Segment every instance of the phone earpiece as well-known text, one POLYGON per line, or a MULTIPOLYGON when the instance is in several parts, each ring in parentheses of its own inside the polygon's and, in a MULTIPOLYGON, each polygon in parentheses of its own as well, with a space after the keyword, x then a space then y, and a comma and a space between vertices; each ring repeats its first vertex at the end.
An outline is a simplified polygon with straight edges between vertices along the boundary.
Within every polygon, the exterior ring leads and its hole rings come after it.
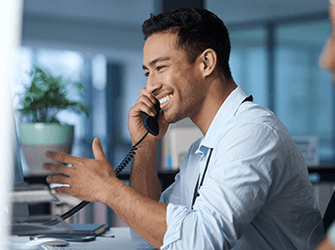
POLYGON ((157 120, 160 110, 160 105, 158 101, 156 101, 155 108, 155 109, 157 112, 155 116, 155 117, 150 116, 145 113, 142 112, 142 123, 146 130, 151 134, 155 136, 157 136, 159 133, 159 126, 157 120))

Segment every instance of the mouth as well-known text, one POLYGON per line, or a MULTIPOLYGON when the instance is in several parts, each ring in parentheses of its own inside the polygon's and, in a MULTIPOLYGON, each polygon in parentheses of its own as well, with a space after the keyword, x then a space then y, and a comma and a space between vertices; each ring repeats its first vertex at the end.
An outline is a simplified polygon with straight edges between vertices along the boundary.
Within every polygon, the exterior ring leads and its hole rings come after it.
POLYGON ((164 109, 164 106, 166 109, 166 107, 173 96, 171 93, 170 95, 166 95, 166 96, 158 100, 160 104, 161 109, 164 109))

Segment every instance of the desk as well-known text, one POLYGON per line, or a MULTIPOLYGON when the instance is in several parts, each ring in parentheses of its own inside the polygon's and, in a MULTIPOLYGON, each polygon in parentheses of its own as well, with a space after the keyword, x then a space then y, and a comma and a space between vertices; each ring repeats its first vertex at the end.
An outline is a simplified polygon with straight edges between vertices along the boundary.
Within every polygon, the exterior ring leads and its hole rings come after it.
MULTIPOLYGON (((70 245, 67 247, 71 247, 86 250, 115 250, 131 250, 135 249, 133 244, 131 240, 129 228, 115 228, 111 227, 110 230, 105 233, 103 237, 102 236, 98 236, 95 241, 87 242, 70 242, 70 245), (114 237, 110 236, 114 235, 114 237)), ((14 250, 27 250, 25 244, 29 239, 29 237, 25 237, 11 236, 11 243, 9 249, 14 250)), ((34 248, 37 249, 39 248, 34 248)))

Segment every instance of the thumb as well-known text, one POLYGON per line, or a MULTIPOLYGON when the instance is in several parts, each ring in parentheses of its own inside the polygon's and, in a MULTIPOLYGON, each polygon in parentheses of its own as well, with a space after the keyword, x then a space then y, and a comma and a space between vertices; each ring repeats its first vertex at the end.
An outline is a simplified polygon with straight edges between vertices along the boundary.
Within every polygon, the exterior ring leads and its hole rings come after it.
POLYGON ((93 141, 92 146, 93 153, 96 160, 103 160, 108 161, 108 160, 104 153, 101 145, 100 140, 97 136, 93 141))

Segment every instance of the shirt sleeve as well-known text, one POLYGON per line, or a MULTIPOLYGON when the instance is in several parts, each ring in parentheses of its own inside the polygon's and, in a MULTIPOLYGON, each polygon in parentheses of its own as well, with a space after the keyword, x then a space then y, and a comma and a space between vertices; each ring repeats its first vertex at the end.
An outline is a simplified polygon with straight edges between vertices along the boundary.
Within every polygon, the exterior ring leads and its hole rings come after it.
POLYGON ((199 191, 200 196, 196 200, 192 210, 184 206, 168 204, 167 209, 167 231, 164 237, 162 250, 187 249, 231 249, 243 234, 249 224, 260 210, 268 197, 270 188, 273 184, 273 176, 280 176, 285 159, 284 149, 278 136, 272 129, 260 124, 248 124, 248 128, 234 124, 226 133, 214 151, 204 182, 199 191))

